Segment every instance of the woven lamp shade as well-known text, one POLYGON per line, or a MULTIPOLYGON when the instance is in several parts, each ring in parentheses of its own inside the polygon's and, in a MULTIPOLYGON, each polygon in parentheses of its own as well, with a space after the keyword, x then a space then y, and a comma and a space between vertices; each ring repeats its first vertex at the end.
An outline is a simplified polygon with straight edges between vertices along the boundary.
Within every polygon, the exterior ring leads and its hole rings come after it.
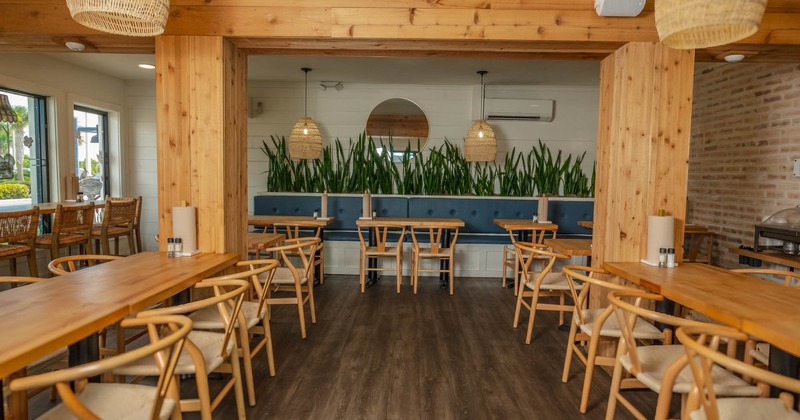
POLYGON ((660 40, 666 46, 677 49, 691 49, 704 48, 728 44, 741 40, 757 32, 768 0, 655 0, 655 21, 660 40))
POLYGON ((294 159, 319 159, 321 155, 322 147, 321 135, 319 129, 313 119, 307 116, 299 119, 292 129, 288 144, 289 156, 294 159), (304 129, 307 129, 307 134, 304 133, 304 129))
POLYGON ((467 162, 488 162, 496 160, 497 146, 495 134, 493 130, 486 120, 478 120, 473 123, 468 131, 464 141, 464 157, 467 162), (483 131, 483 137, 478 136, 480 131, 483 131))
POLYGON ((169 0, 67 0, 66 2, 72 17, 75 21, 87 27, 108 33, 119 35, 148 37, 163 34, 169 14, 169 0))
POLYGON ((10 103, 7 95, 1 93, 0 98, 0 121, 5 122, 13 123, 17 121, 17 115, 10 103))

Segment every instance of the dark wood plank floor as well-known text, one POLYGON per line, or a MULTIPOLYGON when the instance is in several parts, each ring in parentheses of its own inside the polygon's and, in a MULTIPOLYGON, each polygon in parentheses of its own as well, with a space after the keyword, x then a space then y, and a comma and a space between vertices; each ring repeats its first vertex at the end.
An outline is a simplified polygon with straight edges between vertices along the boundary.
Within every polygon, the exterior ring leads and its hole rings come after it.
MULTIPOLYGON (((560 381, 568 333, 557 328, 557 313, 540 312, 537 316, 532 345, 524 345, 526 313, 518 330, 511 328, 515 301, 511 289, 500 289, 497 279, 458 278, 454 296, 449 296, 433 278, 422 279, 418 296, 413 294, 406 280, 400 295, 396 294, 394 280, 387 277, 361 295, 358 291, 358 279, 354 276, 327 276, 325 285, 315 288, 317 324, 308 326, 308 339, 301 340, 296 310, 289 305, 275 308, 271 325, 274 339, 277 377, 268 377, 264 353, 254 361, 258 405, 248 408, 249 419, 397 419, 421 418, 454 419, 518 418, 535 419, 604 419, 610 378, 603 370, 595 373, 588 413, 581 416, 578 409, 584 366, 575 359, 569 383, 563 385, 560 381)), ((632 400, 646 413, 653 413, 656 397, 652 392, 635 392, 632 400)), ((235 404, 231 395, 225 400, 213 417, 222 419, 236 418, 235 404)), ((183 391, 191 392, 191 381, 185 381, 183 391)), ((618 409, 618 418, 629 418, 623 409, 618 409)), ((39 397, 38 410, 49 404, 39 397)))

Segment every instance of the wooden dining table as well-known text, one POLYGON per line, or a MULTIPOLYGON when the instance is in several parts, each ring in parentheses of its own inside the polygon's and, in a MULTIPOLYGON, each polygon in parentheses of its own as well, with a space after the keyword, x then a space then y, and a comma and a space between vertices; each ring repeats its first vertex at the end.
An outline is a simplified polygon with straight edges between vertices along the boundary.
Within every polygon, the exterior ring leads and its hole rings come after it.
POLYGON ((77 344, 76 352, 70 351, 70 364, 80 364, 97 357, 96 333, 105 327, 168 298, 201 280, 233 265, 239 258, 238 254, 201 253, 191 257, 168 257, 165 252, 144 252, 28 285, 0 292, 0 331, 4 332, 0 344, 0 377, 4 377, 65 346, 77 344), (90 345, 92 340, 95 348, 81 348, 90 345))
POLYGON ((712 318, 772 344, 773 348, 770 352, 770 370, 792 377, 800 377, 800 320, 800 290, 767 280, 754 277, 705 264, 693 263, 683 263, 675 268, 658 268, 638 262, 605 262, 602 267, 611 273, 655 292, 686 307, 694 309, 712 318))
POLYGON ((307 227, 318 227, 323 228, 336 221, 336 217, 319 218, 315 218, 312 216, 295 216, 273 215, 248 215, 248 225, 255 226, 271 226, 277 223, 297 223, 307 227))
MULTIPOLYGON (((442 228, 446 229, 441 240, 441 246, 445 248, 449 247, 452 240, 450 230, 460 228, 465 226, 465 222, 458 218, 419 218, 397 217, 377 217, 373 218, 360 218, 356 220, 356 226, 370 228, 390 224, 401 226, 408 228, 414 227, 425 228, 442 228)), ((370 287, 377 282, 377 271, 369 271, 366 287, 370 287)), ((445 289, 450 281, 448 273, 442 272, 440 275, 440 286, 445 289)), ((442 270, 449 268, 449 261, 443 259, 439 264, 442 270)), ((374 230, 370 229, 371 233, 369 237, 370 246, 375 246, 374 230)), ((367 262, 371 268, 377 267, 377 259, 371 259, 367 262)))

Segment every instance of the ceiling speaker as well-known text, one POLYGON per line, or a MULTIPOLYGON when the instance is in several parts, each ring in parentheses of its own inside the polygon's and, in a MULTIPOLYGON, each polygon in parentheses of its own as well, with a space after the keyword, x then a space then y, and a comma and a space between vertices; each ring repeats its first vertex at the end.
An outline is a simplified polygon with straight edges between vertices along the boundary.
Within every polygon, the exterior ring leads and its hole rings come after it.
POLYGON ((645 4, 645 0, 595 0, 594 4, 596 12, 599 16, 610 17, 634 17, 640 14, 643 9, 645 4))

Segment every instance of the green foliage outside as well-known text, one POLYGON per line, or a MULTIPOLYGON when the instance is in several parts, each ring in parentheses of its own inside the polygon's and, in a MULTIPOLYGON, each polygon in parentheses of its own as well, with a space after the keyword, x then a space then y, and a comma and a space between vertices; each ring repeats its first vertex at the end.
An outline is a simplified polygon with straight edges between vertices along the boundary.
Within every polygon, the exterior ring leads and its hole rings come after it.
POLYGON ((447 140, 440 146, 431 147, 427 153, 415 153, 408 147, 403 151, 394 149, 390 140, 386 144, 362 133, 356 141, 350 140, 346 150, 339 138, 323 149, 321 158, 317 160, 293 160, 289 156, 285 137, 271 136, 272 146, 263 141, 261 149, 268 158, 267 190, 277 192, 304 192, 361 193, 367 190, 374 194, 512 196, 567 195, 587 197, 594 195, 594 172, 589 179, 580 168, 586 153, 576 157, 569 155, 564 157, 560 150, 554 157, 548 147, 541 142, 526 154, 512 150, 500 164, 466 162, 459 148, 447 140), (402 158, 397 162, 392 162, 392 156, 402 151, 402 158))
POLYGON ((18 183, 0 183, 0 199, 17 199, 30 198, 30 190, 29 186, 24 184, 18 183))
MULTIPOLYGON (((96 160, 91 158, 90 162, 91 170, 91 174, 96 174, 100 173, 100 163, 96 160)), ((85 161, 80 161, 79 164, 79 168, 84 169, 86 169, 85 161)))

